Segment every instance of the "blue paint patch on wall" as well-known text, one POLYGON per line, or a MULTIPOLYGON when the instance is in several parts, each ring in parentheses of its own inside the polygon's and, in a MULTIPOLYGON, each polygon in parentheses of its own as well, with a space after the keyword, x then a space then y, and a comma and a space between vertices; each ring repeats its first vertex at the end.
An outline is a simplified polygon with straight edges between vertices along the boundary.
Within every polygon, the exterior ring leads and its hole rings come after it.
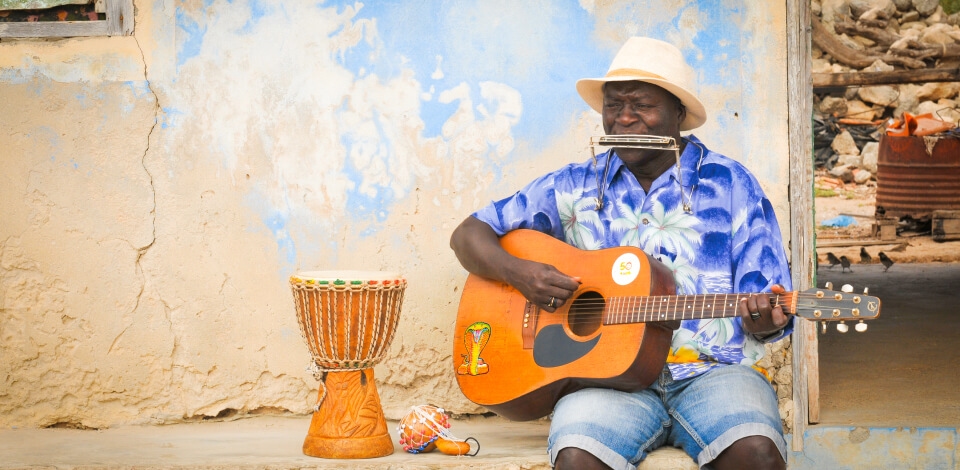
POLYGON ((177 69, 184 64, 190 59, 199 55, 203 44, 203 40, 207 30, 206 26, 201 27, 199 23, 195 20, 181 7, 177 7, 175 13, 177 32, 177 39, 176 43, 177 53, 177 69))
POLYGON ((421 102, 421 117, 425 125, 423 133, 424 137, 435 137, 440 135, 442 131, 442 127, 458 107, 458 103, 454 102, 448 103, 441 103, 435 99, 421 102))
POLYGON ((29 77, 25 74, 23 69, 2 69, 0 72, 0 82, 11 84, 21 84, 27 82, 29 77))
MULTIPOLYGON (((380 43, 375 47, 362 43, 344 54, 342 65, 357 74, 375 73, 385 81, 399 75, 401 67, 412 69, 426 92, 433 86, 437 93, 465 82, 470 88, 472 102, 481 103, 479 83, 486 81, 503 83, 519 91, 523 101, 523 112, 514 130, 518 139, 529 142, 534 150, 547 146, 550 139, 565 131, 572 116, 589 108, 576 95, 575 83, 578 78, 604 75, 613 52, 601 49, 593 40, 593 18, 576 2, 449 2, 434 0, 413 3, 396 0, 389 0, 363 5, 356 18, 375 18, 380 43), (438 69, 443 76, 433 78, 438 69)), ((437 135, 442 125, 456 109, 455 104, 449 106, 433 103, 423 106, 421 116, 426 124, 425 136, 437 135)))
MULTIPOLYGON (((367 184, 362 188, 365 178, 363 173, 354 163, 353 159, 348 157, 342 170, 343 175, 353 183, 353 189, 347 191, 346 214, 358 223, 368 223, 372 222, 383 223, 389 214, 387 209, 396 202, 393 189, 388 186, 367 184)), ((352 136, 345 134, 341 136, 341 143, 347 151, 347 155, 352 155, 354 147, 368 145, 385 146, 390 144, 386 138, 373 142, 363 142, 355 140, 352 136)), ((385 148, 377 150, 376 154, 389 153, 393 149, 385 148)), ((360 232, 362 236, 374 233, 369 231, 360 232)), ((389 164, 388 159, 383 159, 385 164, 389 164)))
POLYGON ((294 242, 290 237, 287 231, 287 223, 290 221, 287 215, 275 212, 264 221, 266 225, 273 235, 278 245, 278 251, 281 256, 286 262, 291 264, 296 261, 296 250, 294 242))
POLYGON ((744 13, 740 2, 698 2, 694 5, 687 8, 697 8, 702 22, 701 27, 696 30, 696 34, 693 38, 693 43, 698 50, 685 50, 686 59, 697 71, 701 86, 712 85, 740 87, 741 54, 740 33, 744 13))
POLYGON ((144 80, 139 80, 135 81, 129 81, 123 82, 129 89, 133 94, 135 98, 140 99, 148 95, 152 95, 152 92, 150 88, 150 84, 144 80))
POLYGON ((243 27, 238 31, 242 34, 250 34, 262 18, 271 11, 264 3, 258 0, 250 0, 249 3, 250 13, 251 13, 250 17, 243 27))
POLYGON ((171 107, 164 107, 161 108, 163 112, 160 123, 162 129, 165 129, 175 127, 179 122, 182 117, 185 113, 177 108, 171 107))

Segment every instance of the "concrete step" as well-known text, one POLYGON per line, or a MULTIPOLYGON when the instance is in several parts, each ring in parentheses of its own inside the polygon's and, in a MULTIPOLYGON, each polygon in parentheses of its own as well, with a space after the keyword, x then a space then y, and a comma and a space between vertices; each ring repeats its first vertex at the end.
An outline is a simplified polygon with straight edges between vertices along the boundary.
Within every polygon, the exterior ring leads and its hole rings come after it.
MULTIPOLYGON (((481 443, 478 455, 471 457, 447 456, 436 451, 422 454, 411 454, 403 451, 398 442, 395 422, 387 422, 396 448, 392 455, 373 459, 353 460, 320 459, 303 455, 301 447, 310 423, 310 417, 261 416, 230 421, 212 421, 159 426, 129 426, 100 430, 50 429, 0 429, 0 469, 62 469, 91 470, 135 468, 139 470, 166 469, 270 469, 391 469, 395 470, 448 469, 551 469, 546 451, 546 442, 549 426, 548 421, 512 422, 496 417, 476 417, 452 420, 450 431, 459 438, 473 437, 481 443)), ((657 450, 640 466, 640 470, 689 470, 698 468, 682 451, 673 448, 657 450)))
POLYGON ((809 427, 804 434, 803 453, 790 452, 788 466, 791 470, 850 469, 915 469, 960 470, 960 442, 956 427, 883 427, 817 425, 809 427))
MULTIPOLYGON (((140 470, 205 469, 271 470, 290 469, 382 469, 403 470, 444 469, 550 469, 546 446, 549 423, 545 420, 517 423, 494 417, 475 417, 451 420, 451 433, 460 438, 474 437, 480 444, 479 454, 473 457, 456 457, 434 452, 419 454, 405 453, 397 442, 396 422, 387 422, 396 449, 392 455, 375 459, 349 460, 320 459, 303 455, 301 447, 310 423, 310 416, 259 416, 227 421, 210 421, 158 426, 127 426, 101 430, 50 429, 0 429, 0 469, 56 469, 71 470, 136 469, 140 470)), ((956 428, 901 428, 838 426, 811 426, 804 435, 804 452, 788 452, 790 470, 853 469, 919 469, 960 470, 960 440, 956 428)), ((637 470, 692 470, 698 467, 679 449, 667 448, 654 451, 637 470)))

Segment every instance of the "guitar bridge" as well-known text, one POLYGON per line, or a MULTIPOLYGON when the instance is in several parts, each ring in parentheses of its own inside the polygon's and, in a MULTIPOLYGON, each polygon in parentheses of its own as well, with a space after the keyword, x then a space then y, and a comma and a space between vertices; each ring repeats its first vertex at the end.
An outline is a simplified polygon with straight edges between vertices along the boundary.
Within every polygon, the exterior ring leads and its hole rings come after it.
POLYGON ((534 345, 537 321, 540 313, 540 308, 531 302, 527 301, 524 309, 521 333, 522 343, 523 349, 533 349, 534 345))

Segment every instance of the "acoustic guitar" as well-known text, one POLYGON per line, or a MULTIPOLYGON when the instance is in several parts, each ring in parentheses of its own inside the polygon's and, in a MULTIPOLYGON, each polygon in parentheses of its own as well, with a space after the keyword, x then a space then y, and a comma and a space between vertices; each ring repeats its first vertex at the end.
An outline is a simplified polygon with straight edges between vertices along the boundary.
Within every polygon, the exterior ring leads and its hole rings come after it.
MULTIPOLYGON (((565 274, 581 278, 582 283, 571 299, 553 313, 542 311, 511 286, 471 274, 464 285, 455 327, 453 361, 458 385, 467 398, 511 420, 530 420, 548 415, 561 396, 586 387, 603 387, 632 392, 650 386, 663 369, 672 339, 672 328, 665 323, 678 320, 735 317, 741 294, 675 295, 675 285, 671 270, 636 247, 622 247, 591 251, 580 250, 548 235, 532 230, 515 230, 499 240, 504 249, 515 256, 552 265, 565 274)), ((800 292, 770 295, 771 303, 782 306, 784 312, 812 320, 837 321, 861 321, 878 317, 881 300, 871 296, 813 288, 800 292)))

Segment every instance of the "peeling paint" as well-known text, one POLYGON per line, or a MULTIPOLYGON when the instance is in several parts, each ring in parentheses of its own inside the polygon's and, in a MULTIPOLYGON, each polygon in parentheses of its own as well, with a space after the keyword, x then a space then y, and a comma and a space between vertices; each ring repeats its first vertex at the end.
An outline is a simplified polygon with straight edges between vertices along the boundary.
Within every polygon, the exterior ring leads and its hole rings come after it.
MULTIPOLYGON (((0 43, 0 320, 0 425, 46 426, 58 423, 97 428, 123 423, 164 423, 264 409, 308 413, 318 386, 304 369, 309 357, 298 330, 286 276, 307 269, 363 269, 401 272, 410 282, 392 352, 377 368, 384 408, 395 419, 416 401, 430 401, 459 414, 483 411, 461 396, 449 369, 451 326, 465 273, 447 246, 450 232, 468 213, 552 168, 587 158, 586 137, 599 132, 599 119, 575 94, 576 79, 601 75, 627 35, 647 34, 677 42, 700 70, 711 119, 696 135, 755 170, 785 219, 787 142, 770 136, 785 135, 784 56, 785 6, 743 1, 709 3, 684 0, 619 2, 477 1, 271 3, 257 0, 138 3, 135 36, 0 43)), ((778 349, 769 353, 782 410, 790 410, 789 353, 778 349)))

